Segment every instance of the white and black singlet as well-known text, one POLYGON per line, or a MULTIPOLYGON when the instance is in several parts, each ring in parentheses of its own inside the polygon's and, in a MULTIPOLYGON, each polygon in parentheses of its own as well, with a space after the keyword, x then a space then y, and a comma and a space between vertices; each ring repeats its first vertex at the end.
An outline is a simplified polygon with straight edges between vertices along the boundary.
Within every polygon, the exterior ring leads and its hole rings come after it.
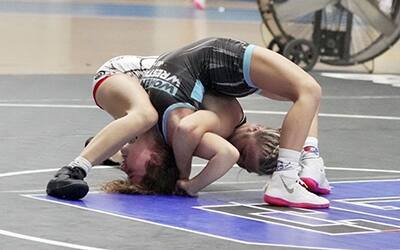
POLYGON ((100 67, 93 78, 93 84, 92 91, 93 97, 97 105, 96 96, 96 91, 105 80, 109 77, 117 73, 122 73, 135 78, 140 79, 145 72, 145 71, 149 70, 156 60, 158 58, 155 56, 142 56, 126 55, 115 57, 109 60, 100 67))

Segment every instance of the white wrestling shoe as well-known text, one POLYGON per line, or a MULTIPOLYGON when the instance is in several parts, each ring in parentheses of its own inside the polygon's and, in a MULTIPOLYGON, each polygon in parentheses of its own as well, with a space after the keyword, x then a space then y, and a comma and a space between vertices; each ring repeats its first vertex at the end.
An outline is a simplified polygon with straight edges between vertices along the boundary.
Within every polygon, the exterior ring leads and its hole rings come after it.
POLYGON ((300 178, 306 185, 308 190, 316 194, 321 194, 325 195, 330 193, 331 189, 325 173, 325 168, 323 160, 320 156, 317 158, 307 158, 300 161, 301 170, 299 174, 300 178))
POLYGON ((290 207, 307 208, 329 208, 329 201, 310 192, 304 187, 301 185, 301 181, 298 176, 296 171, 292 171, 278 171, 274 172, 271 179, 265 189, 264 197, 264 201, 270 205, 290 207))

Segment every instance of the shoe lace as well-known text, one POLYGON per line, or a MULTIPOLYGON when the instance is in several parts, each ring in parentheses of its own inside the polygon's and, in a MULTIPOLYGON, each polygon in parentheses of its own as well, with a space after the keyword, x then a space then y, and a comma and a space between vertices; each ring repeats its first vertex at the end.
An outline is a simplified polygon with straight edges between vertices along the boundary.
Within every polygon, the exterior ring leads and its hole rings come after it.
POLYGON ((75 167, 71 169, 70 177, 74 179, 78 179, 83 180, 86 176, 86 175, 83 169, 82 169, 78 167, 75 167))

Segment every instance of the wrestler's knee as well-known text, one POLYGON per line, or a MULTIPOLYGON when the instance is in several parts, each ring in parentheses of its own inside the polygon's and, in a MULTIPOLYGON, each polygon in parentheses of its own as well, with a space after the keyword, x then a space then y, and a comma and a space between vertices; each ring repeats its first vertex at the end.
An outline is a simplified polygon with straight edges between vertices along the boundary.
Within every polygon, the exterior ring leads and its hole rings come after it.
POLYGON ((306 99, 310 102, 317 104, 319 104, 321 99, 322 91, 320 86, 316 80, 312 79, 306 79, 302 81, 298 97, 301 99, 306 99))
POLYGON ((126 117, 125 115, 125 119, 129 121, 128 122, 132 124, 136 124, 143 127, 144 129, 148 129, 152 127, 157 123, 158 119, 158 114, 154 107, 150 105, 147 106, 149 107, 142 107, 133 109, 128 111, 126 117))
POLYGON ((148 120, 148 123, 151 124, 151 127, 155 126, 157 124, 158 120, 158 114, 155 109, 152 109, 151 114, 149 115, 147 114, 146 116, 148 120))
POLYGON ((150 106, 141 109, 138 113, 139 117, 144 120, 145 120, 146 124, 149 124, 151 128, 153 126, 157 123, 158 119, 158 114, 157 112, 153 106, 149 105, 150 106))

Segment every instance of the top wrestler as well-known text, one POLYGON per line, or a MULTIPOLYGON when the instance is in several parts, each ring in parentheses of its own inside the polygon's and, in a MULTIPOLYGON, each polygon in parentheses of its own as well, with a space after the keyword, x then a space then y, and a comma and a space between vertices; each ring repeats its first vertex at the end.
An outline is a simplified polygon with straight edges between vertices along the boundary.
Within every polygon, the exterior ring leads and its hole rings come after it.
MULTIPOLYGON (((152 103, 159 113, 159 122, 165 141, 172 145, 177 164, 181 174, 180 186, 187 190, 193 185, 192 190, 198 191, 201 187, 215 180, 219 172, 215 170, 215 176, 207 172, 203 174, 201 182, 200 176, 188 181, 192 156, 205 130, 198 129, 199 121, 202 121, 201 112, 196 112, 186 117, 182 114, 182 110, 196 110, 200 108, 205 90, 217 92, 224 95, 239 97, 248 95, 257 91, 264 96, 276 99, 293 101, 293 105, 285 117, 282 127, 278 163, 264 196, 266 202, 276 205, 316 208, 329 207, 329 201, 307 191, 301 184, 299 178, 300 158, 303 169, 300 174, 309 172, 309 168, 317 169, 315 165, 320 165, 317 170, 323 169, 322 159, 318 156, 317 133, 317 114, 321 92, 319 85, 313 78, 287 59, 273 52, 241 41, 219 38, 208 38, 188 45, 182 48, 160 56, 150 70, 146 72, 141 81, 143 85, 148 92, 152 103), (301 152, 305 142, 306 146, 301 158, 301 152)), ((314 192, 318 193, 325 188, 329 191, 329 186, 321 186, 326 183, 316 183, 307 176, 302 175, 305 181, 315 185, 308 185, 314 192)))

